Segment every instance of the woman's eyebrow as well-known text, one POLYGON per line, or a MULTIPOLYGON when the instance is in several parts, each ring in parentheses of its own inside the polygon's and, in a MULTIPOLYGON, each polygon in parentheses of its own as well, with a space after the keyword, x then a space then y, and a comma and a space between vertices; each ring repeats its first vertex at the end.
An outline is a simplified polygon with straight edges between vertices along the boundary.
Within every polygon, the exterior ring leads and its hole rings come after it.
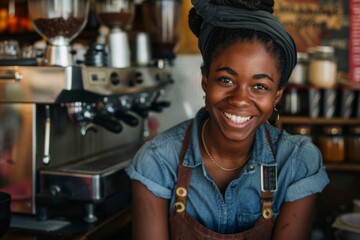
POLYGON ((216 72, 222 71, 226 71, 228 73, 232 75, 238 76, 238 73, 236 71, 229 67, 221 67, 217 69, 216 68, 216 72))
POLYGON ((254 77, 254 79, 259 79, 266 78, 272 81, 273 83, 274 81, 269 75, 265 74, 255 74, 254 77))

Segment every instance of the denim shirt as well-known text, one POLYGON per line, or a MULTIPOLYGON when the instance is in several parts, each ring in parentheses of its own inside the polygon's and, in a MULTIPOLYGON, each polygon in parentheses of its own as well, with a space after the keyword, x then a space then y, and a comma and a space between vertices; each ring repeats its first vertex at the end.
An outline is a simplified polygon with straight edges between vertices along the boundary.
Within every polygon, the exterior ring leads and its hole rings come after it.
POLYGON ((152 140, 145 143, 137 153, 126 171, 130 178, 141 182, 155 195, 162 198, 169 199, 169 216, 173 211, 173 205, 175 201, 175 186, 177 182, 177 173, 179 161, 179 155, 185 132, 190 122, 193 122, 192 136, 184 158, 183 165, 192 169, 187 201, 186 206, 186 212, 206 227, 219 233, 227 234, 240 232, 252 227, 261 214, 261 183, 260 168, 261 164, 277 164, 278 187, 274 195, 274 202, 272 207, 275 218, 278 216, 282 203, 294 201, 322 191, 329 182, 322 160, 321 154, 317 147, 303 136, 291 135, 267 124, 261 125, 256 131, 254 143, 250 158, 237 177, 231 181, 224 193, 221 193, 204 166, 200 152, 199 129, 202 120, 208 115, 201 109, 194 119, 188 120, 160 134, 152 140), (274 155, 266 136, 266 128, 270 132, 274 155))

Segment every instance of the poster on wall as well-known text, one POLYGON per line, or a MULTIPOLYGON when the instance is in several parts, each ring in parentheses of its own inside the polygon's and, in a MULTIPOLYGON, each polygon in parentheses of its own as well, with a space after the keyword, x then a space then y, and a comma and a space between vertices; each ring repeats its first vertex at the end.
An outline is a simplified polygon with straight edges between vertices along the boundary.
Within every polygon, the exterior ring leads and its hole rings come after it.
POLYGON ((309 52, 312 47, 323 45, 332 46, 335 48, 339 71, 348 72, 349 24, 349 4, 348 0, 277 0, 275 2, 274 13, 285 26, 293 37, 296 44, 298 52, 309 52))
POLYGON ((350 0, 349 8, 350 8, 350 18, 349 43, 349 79, 354 82, 360 83, 360 0, 350 0))

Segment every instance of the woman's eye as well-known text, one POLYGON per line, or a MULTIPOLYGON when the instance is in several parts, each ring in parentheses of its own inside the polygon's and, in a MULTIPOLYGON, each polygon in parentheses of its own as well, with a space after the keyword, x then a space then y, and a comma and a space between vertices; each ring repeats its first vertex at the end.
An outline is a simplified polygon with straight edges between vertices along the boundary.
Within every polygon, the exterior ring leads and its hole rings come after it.
POLYGON ((233 80, 229 78, 225 77, 222 77, 217 79, 220 84, 228 85, 232 85, 233 84, 233 80))
POLYGON ((258 90, 268 90, 268 87, 266 85, 262 84, 257 84, 257 86, 256 84, 254 88, 258 90))

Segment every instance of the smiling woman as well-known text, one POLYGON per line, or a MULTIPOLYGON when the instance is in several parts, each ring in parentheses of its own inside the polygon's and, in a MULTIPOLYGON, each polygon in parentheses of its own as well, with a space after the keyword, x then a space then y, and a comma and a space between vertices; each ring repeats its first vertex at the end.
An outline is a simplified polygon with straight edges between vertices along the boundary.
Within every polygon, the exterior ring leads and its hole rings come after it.
MULTIPOLYGON (((274 107, 279 101, 282 94, 283 88, 279 88, 280 76, 280 70, 275 61, 273 61, 274 57, 266 50, 263 44, 256 40, 247 40, 233 43, 222 51, 218 56, 211 61, 209 73, 202 76, 202 86, 206 96, 206 107, 211 117, 210 126, 209 138, 214 139, 211 145, 224 145, 228 147, 235 144, 234 151, 230 151, 228 157, 222 153, 215 153, 230 165, 240 161, 245 161, 250 151, 257 127, 268 120, 272 113, 274 107), (239 142, 247 139, 244 147, 238 146, 239 142), (249 151, 247 152, 239 151, 240 148, 249 151), (221 144, 218 140, 224 141, 221 144), (223 139, 218 137, 223 135, 223 139)), ((215 150, 217 148, 209 146, 215 150)))
POLYGON ((323 166, 321 152, 305 137, 291 135, 268 124, 269 119, 281 98, 285 85, 296 63, 296 47, 290 35, 272 14, 273 1, 269 0, 258 1, 230 0, 191 0, 194 6, 189 13, 189 27, 198 38, 198 45, 203 58, 201 86, 204 91, 205 106, 201 108, 194 118, 177 125, 148 142, 139 150, 127 171, 133 182, 133 239, 309 239, 317 194, 330 182, 323 166))

